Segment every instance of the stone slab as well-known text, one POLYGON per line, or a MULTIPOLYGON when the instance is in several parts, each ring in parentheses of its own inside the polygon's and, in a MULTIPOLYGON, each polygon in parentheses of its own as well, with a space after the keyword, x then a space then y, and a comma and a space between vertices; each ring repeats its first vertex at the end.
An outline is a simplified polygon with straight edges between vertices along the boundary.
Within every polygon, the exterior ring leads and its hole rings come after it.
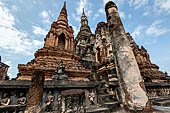
MULTIPOLYGON (((44 88, 60 88, 58 89, 63 88, 93 88, 97 86, 98 84, 98 82, 86 81, 67 81, 59 80, 57 81, 51 80, 47 81, 45 81, 44 86, 44 88)), ((3 88, 17 88, 15 89, 22 88, 29 88, 30 84, 30 81, 28 80, 10 80, 8 81, 0 80, 0 89, 3 88)))

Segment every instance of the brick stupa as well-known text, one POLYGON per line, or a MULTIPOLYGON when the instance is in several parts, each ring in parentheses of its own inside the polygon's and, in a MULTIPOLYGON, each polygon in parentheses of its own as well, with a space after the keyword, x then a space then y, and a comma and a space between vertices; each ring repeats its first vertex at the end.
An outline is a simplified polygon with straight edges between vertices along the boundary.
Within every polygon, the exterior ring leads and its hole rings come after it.
POLYGON ((80 81, 78 80, 86 81, 88 80, 87 77, 91 72, 90 70, 84 68, 83 65, 81 65, 79 61, 80 57, 76 54, 75 50, 74 37, 73 33, 74 33, 72 26, 69 26, 68 23, 66 5, 66 3, 64 3, 64 5, 61 11, 57 21, 52 23, 51 28, 46 37, 44 40, 45 41, 44 46, 44 47, 40 49, 34 54, 35 58, 31 61, 26 64, 20 64, 18 65, 19 73, 17 80, 31 80, 31 78, 35 69, 38 69, 44 72, 45 74, 45 80, 49 80, 53 78, 52 77, 55 71, 57 66, 58 66, 60 61, 63 61, 63 63, 65 66, 66 74, 67 74, 69 78, 67 79, 71 80, 80 81))

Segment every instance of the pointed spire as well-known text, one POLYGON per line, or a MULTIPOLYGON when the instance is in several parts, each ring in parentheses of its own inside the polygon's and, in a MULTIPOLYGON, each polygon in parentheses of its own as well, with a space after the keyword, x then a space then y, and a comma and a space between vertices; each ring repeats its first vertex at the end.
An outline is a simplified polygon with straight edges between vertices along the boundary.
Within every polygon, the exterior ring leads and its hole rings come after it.
POLYGON ((83 7, 83 12, 81 18, 81 25, 88 25, 87 15, 86 17, 84 9, 83 7))
POLYGON ((58 24, 62 23, 66 25, 68 25, 67 13, 66 6, 66 2, 64 2, 64 5, 61 11, 57 21, 58 24))
POLYGON ((84 7, 83 10, 82 16, 86 16, 84 11, 84 7))

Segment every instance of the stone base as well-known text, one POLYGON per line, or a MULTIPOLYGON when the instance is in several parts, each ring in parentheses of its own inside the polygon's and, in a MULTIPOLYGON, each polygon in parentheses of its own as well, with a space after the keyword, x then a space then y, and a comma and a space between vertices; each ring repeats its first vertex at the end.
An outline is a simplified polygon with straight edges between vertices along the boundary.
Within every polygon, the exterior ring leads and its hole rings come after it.
POLYGON ((52 78, 54 80, 68 80, 68 75, 64 74, 59 75, 61 74, 56 74, 58 75, 53 75, 52 78))

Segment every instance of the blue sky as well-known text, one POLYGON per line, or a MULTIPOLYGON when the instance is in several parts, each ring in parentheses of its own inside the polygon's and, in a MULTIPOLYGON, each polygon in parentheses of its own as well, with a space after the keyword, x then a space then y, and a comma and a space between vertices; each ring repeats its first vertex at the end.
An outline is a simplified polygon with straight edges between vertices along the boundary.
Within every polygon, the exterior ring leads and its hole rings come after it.
MULTIPOLYGON (((18 64, 25 64, 34 58, 34 52, 38 49, 43 47, 43 42, 46 35, 50 28, 51 22, 56 21, 60 11, 64 3, 64 0, 4 0, 0 0, 0 54, 2 57, 2 61, 6 63, 10 66, 8 74, 11 78, 16 76, 18 70, 17 68, 18 64)), ((143 45, 148 51, 150 55, 152 62, 158 65, 162 71, 167 71, 170 75, 170 4, 170 0, 112 0, 117 4, 120 15, 125 28, 126 32, 130 32, 136 42, 139 46, 143 45)), ((80 26, 80 18, 82 13, 82 9, 85 8, 85 12, 87 16, 89 21, 89 25, 93 33, 95 32, 95 29, 98 23, 102 21, 106 21, 106 17, 104 9, 105 4, 110 0, 65 0, 66 2, 69 24, 73 26, 74 31, 74 36, 76 36, 80 26)))

